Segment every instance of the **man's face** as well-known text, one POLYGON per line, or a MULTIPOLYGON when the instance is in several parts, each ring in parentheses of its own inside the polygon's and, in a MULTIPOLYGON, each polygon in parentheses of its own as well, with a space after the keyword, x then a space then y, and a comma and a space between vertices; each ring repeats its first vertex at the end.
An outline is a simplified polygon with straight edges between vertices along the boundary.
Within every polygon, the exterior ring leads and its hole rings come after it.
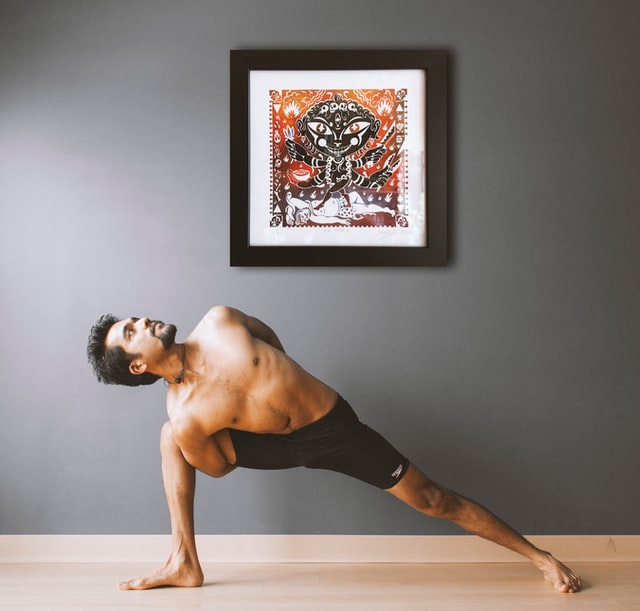
POLYGON ((174 343, 177 329, 175 325, 164 323, 160 321, 152 321, 147 318, 132 318, 121 320, 114 324, 108 332, 105 342, 107 348, 119 346, 130 354, 140 355, 146 359, 158 354, 171 347, 174 343))

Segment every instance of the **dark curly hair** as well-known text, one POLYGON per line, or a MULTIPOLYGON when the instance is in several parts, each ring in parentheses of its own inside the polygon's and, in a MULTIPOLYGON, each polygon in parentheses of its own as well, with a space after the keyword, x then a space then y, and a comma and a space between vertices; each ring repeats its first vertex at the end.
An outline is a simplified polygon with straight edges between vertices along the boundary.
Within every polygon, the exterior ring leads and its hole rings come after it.
POLYGON ((147 372, 138 375, 132 374, 129 368, 130 362, 141 355, 135 354, 130 354, 120 347, 106 348, 105 343, 107 335, 112 326, 121 319, 111 314, 106 314, 101 316, 91 329, 88 340, 87 353, 88 361, 92 366, 98 381, 107 384, 115 384, 129 386, 149 385, 157 381, 161 377, 147 372))

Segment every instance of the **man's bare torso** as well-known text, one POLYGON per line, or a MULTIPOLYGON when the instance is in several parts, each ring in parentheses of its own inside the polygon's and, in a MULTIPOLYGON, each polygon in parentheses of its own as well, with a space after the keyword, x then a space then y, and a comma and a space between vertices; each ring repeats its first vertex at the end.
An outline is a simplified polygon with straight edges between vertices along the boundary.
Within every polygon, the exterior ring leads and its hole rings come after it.
POLYGON ((193 428, 209 436, 228 427, 258 433, 289 433, 305 426, 326 414, 337 400, 335 391, 308 373, 282 351, 278 339, 266 325, 231 308, 219 306, 212 309, 200 322, 185 341, 186 353, 185 379, 182 384, 169 386, 167 405, 170 421, 184 431, 193 428))

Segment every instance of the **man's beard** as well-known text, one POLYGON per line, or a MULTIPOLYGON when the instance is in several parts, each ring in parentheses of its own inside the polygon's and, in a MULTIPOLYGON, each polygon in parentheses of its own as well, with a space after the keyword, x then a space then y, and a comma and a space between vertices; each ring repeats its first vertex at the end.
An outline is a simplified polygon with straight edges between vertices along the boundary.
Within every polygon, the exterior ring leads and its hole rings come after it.
POLYGON ((165 349, 169 348, 175 343, 175 339, 177 331, 177 327, 172 324, 168 324, 160 323, 164 326, 162 328, 156 336, 159 340, 160 339, 165 349))

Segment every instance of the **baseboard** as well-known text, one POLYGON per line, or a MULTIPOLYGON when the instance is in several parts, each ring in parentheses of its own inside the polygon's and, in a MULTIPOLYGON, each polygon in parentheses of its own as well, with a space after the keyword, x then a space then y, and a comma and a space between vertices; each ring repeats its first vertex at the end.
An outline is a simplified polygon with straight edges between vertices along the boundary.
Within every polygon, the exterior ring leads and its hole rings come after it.
MULTIPOLYGON (((291 562, 326 563, 469 563, 525 561, 521 556, 474 536, 296 535, 198 535, 197 542, 201 562, 209 563, 245 562, 250 563, 291 562)), ((170 550, 170 537, 166 535, 0 535, 0 563, 55 563, 162 562, 170 550)), ((528 536, 535 545, 552 553, 566 562, 640 562, 640 536, 617 536, 596 535, 592 536, 528 536)))

